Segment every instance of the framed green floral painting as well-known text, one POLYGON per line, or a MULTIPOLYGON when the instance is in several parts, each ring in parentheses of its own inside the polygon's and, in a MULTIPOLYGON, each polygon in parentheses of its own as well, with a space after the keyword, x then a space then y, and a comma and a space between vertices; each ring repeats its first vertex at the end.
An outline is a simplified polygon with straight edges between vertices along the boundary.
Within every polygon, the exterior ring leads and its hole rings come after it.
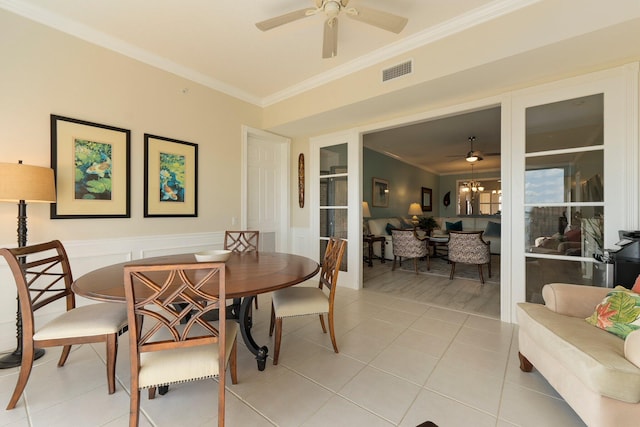
POLYGON ((144 182, 144 217, 197 217, 198 181, 198 148, 196 144, 144 133, 144 182))
POLYGON ((51 166, 54 170, 56 183, 56 203, 51 204, 51 219, 82 218, 130 218, 130 130, 51 114, 51 166))

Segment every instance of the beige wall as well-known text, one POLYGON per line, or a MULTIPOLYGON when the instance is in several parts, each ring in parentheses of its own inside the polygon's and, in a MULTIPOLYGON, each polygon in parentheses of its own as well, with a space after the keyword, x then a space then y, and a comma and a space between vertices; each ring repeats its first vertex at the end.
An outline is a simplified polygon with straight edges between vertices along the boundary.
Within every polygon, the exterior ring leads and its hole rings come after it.
MULTIPOLYGON (((374 123, 501 93, 512 89, 612 65, 623 56, 618 50, 631 44, 621 44, 593 43, 593 61, 572 61, 572 40, 587 32, 629 20, 622 29, 636 35, 639 21, 630 2, 623 8, 596 7, 608 13, 575 14, 568 3, 541 2, 517 13, 514 20, 500 19, 480 25, 449 39, 436 41, 421 48, 263 109, 101 48, 4 11, 0 11, 0 162, 14 162, 21 158, 27 164, 50 165, 49 114, 57 114, 132 130, 131 219, 67 220, 49 220, 48 205, 30 204, 29 209, 29 242, 54 238, 81 239, 135 235, 153 235, 223 230, 232 226, 231 219, 240 217, 240 157, 241 125, 265 129, 293 138, 291 149, 291 227, 309 227, 308 178, 306 184, 307 204, 299 209, 297 198, 297 157, 302 151, 309 162, 308 139, 319 134, 374 123), (200 149, 199 198, 199 218, 143 219, 143 136, 145 132, 196 143, 200 149), (380 84, 380 70, 408 58, 415 60, 415 74, 392 82, 380 84), (561 33, 551 38, 542 23, 551 16, 559 20, 564 16, 572 16, 561 33), (540 52, 539 47, 557 41, 557 48, 540 52), (476 49, 479 44, 489 45, 492 49, 476 49), (515 43, 504 43, 506 34, 515 43)), ((0 207, 0 242, 15 243, 16 206, 2 203, 0 207)), ((627 55, 626 61, 637 59, 638 55, 627 55)))
MULTIPOLYGON (((165 72, 4 11, 0 10, 0 162, 16 162, 20 159, 27 164, 50 166, 50 113, 131 130, 131 219, 97 219, 49 220, 49 205, 29 204, 29 243, 51 239, 75 240, 138 235, 154 235, 218 231, 231 227, 231 217, 240 218, 241 125, 261 127, 262 109, 165 72), (143 218, 143 133, 148 133, 199 144, 199 214, 197 218, 143 218)), ((0 202, 0 241, 10 245, 16 242, 16 205, 0 202)))

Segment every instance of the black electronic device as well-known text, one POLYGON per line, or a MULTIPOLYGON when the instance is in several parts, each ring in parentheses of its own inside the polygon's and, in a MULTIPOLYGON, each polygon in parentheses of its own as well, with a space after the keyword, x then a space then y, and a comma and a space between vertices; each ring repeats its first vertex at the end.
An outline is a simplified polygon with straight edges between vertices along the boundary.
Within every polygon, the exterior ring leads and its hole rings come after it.
POLYGON ((615 244, 621 247, 619 250, 611 251, 610 254, 611 259, 614 264, 614 285, 621 285, 631 289, 640 273, 640 231, 632 231, 620 230, 619 235, 620 241, 615 244))

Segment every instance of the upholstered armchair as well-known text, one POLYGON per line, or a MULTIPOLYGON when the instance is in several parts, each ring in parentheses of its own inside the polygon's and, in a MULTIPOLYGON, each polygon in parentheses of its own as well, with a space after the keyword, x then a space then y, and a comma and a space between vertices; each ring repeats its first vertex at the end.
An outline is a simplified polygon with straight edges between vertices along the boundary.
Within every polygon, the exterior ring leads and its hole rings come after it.
POLYGON ((481 282, 484 285, 484 279, 482 267, 485 263, 488 267, 488 274, 491 278, 491 265, 490 242, 485 242, 482 237, 483 231, 474 232, 454 231, 450 231, 449 235, 448 254, 448 258, 451 264, 450 280, 454 278, 456 263, 477 264, 481 282))
POLYGON ((394 257, 393 262, 392 271, 395 270, 397 259, 401 266, 402 258, 413 258, 415 272, 418 273, 418 266, 417 262, 419 258, 425 257, 427 262, 427 270, 430 270, 430 260, 428 247, 425 241, 429 237, 421 238, 414 230, 406 229, 394 229, 392 232, 393 254, 394 257))

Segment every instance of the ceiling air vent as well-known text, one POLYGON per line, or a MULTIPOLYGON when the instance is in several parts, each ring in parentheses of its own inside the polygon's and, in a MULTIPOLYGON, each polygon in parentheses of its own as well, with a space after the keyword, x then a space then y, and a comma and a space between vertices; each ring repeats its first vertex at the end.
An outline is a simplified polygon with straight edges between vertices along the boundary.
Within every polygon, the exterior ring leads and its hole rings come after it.
POLYGON ((382 81, 384 82, 412 73, 412 60, 410 60, 405 62, 383 70, 382 75, 382 81))

